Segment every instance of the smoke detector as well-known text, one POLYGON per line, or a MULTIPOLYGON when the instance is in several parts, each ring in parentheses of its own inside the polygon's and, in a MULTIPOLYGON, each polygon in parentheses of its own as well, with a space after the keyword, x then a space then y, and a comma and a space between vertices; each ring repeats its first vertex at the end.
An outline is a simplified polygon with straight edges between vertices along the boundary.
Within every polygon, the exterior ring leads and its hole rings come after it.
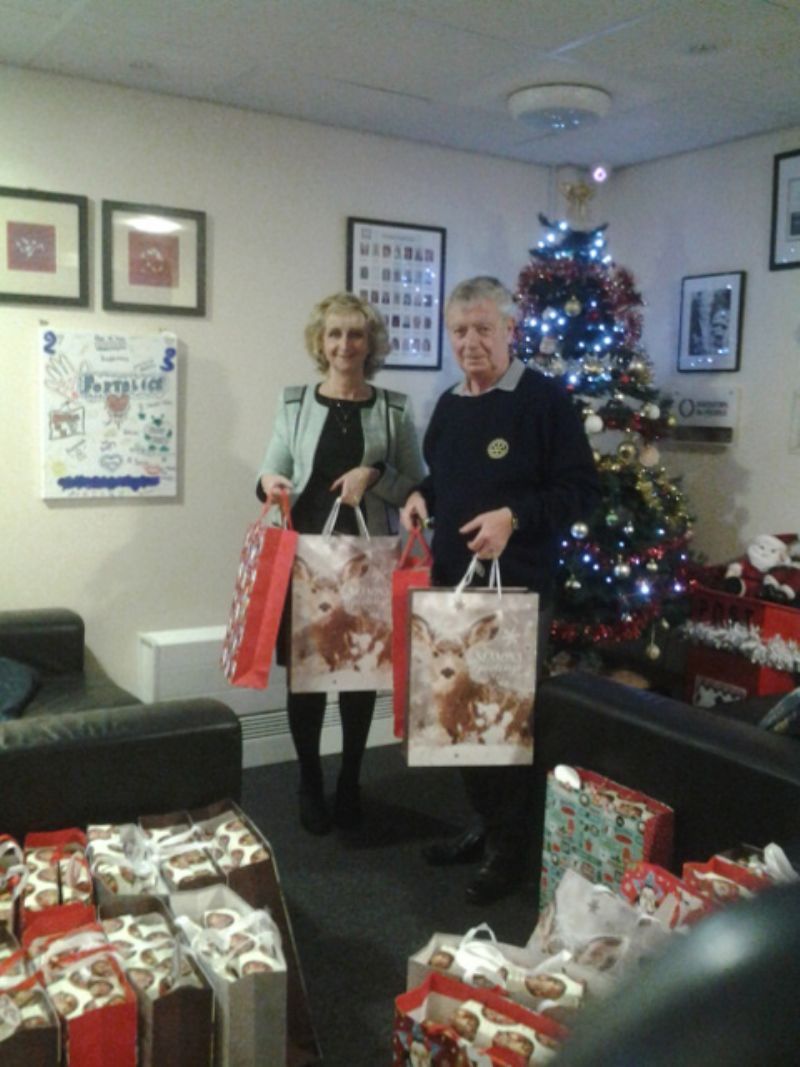
POLYGON ((604 90, 589 86, 573 84, 547 84, 523 88, 512 93, 507 100, 509 111, 513 117, 542 132, 551 133, 574 130, 597 121, 609 112, 611 105, 611 95, 604 90))

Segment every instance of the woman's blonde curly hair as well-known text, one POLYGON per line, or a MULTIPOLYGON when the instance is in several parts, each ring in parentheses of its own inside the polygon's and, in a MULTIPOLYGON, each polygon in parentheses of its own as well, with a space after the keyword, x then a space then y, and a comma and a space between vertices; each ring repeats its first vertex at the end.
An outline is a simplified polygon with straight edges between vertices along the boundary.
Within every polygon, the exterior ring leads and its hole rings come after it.
POLYGON ((323 299, 314 306, 304 332, 306 347, 321 374, 327 374, 328 364, 323 354, 322 343, 326 319, 329 314, 358 312, 364 316, 367 331, 368 347, 368 355, 364 367, 365 378, 370 379, 377 373, 390 349, 388 335, 383 317, 374 307, 354 294, 346 292, 338 292, 323 299))

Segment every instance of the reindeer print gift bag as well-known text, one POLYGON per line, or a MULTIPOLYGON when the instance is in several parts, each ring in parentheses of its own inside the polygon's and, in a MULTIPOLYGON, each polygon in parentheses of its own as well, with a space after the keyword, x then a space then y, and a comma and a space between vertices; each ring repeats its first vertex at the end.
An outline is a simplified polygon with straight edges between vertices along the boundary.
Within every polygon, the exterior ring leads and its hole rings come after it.
POLYGON ((364 528, 364 536, 322 534, 300 536, 293 570, 290 687, 296 693, 377 690, 391 691, 392 686, 391 593, 392 574, 400 557, 398 537, 368 537, 364 528))
POLYGON ((530 720, 535 692, 539 595, 524 589, 483 589, 416 589, 411 591, 409 617, 409 685, 405 749, 408 766, 531 764, 534 756, 530 720))

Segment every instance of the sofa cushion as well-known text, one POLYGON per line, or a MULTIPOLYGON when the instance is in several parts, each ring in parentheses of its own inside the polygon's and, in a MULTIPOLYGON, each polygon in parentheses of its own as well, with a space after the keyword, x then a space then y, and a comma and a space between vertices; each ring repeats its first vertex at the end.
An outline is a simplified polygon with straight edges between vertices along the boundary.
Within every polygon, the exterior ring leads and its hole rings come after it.
POLYGON ((14 718, 18 716, 33 697, 39 685, 40 680, 37 672, 27 665, 6 657, 0 657, 0 720, 14 718))

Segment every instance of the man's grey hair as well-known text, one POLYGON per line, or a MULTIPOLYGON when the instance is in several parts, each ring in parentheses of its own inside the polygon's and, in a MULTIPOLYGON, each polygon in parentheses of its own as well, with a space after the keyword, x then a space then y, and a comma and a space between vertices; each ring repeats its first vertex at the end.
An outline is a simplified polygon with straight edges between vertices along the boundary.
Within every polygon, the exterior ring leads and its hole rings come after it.
POLYGON ((461 282, 450 292, 445 305, 445 317, 453 304, 469 304, 488 299, 494 301, 503 317, 517 319, 518 309, 512 294, 505 285, 494 276, 477 276, 461 282))

